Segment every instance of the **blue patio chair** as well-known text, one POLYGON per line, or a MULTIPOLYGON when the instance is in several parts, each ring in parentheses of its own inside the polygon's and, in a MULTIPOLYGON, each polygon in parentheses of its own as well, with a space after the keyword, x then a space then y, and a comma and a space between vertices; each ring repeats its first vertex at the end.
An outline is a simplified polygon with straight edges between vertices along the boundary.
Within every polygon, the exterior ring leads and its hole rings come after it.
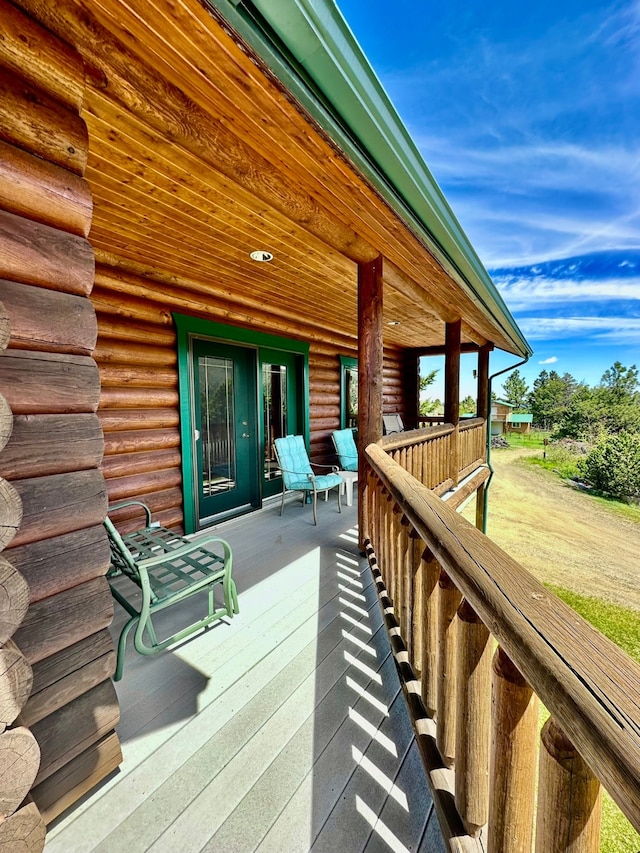
POLYGON ((357 450, 353 435, 353 431, 349 428, 334 431, 332 435, 333 442, 340 464, 340 469, 346 471, 358 471, 358 457, 357 450))
POLYGON ((314 467, 331 468, 331 473, 318 475, 314 474, 306 449, 303 436, 289 436, 275 439, 274 445, 277 461, 282 474, 283 488, 280 515, 282 515, 286 491, 303 491, 303 505, 307 495, 312 495, 314 524, 317 524, 317 493, 325 490, 325 500, 328 500, 328 489, 338 486, 338 508, 341 513, 341 489, 342 479, 337 472, 337 466, 328 466, 318 465, 314 467))

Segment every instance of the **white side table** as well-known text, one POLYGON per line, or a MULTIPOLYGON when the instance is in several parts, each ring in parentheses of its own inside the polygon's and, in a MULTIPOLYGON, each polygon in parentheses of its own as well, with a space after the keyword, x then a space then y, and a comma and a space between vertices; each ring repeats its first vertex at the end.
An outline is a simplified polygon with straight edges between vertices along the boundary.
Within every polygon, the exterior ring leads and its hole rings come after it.
POLYGON ((341 477, 343 481, 341 488, 341 494, 346 493, 346 502, 347 506, 353 506, 353 488, 354 482, 357 482, 358 476, 358 471, 347 471, 341 470, 337 472, 341 477))

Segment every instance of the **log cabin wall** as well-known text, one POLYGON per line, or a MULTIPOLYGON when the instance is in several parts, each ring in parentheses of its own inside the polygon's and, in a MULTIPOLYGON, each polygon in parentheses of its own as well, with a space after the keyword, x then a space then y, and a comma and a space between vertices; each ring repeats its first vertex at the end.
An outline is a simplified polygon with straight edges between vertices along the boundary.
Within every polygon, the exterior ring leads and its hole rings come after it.
MULTIPOLYGON (((25 849, 38 853, 43 849, 45 838, 45 822, 35 804, 24 802, 40 769, 40 750, 34 734, 16 721, 28 700, 33 686, 33 670, 25 656, 11 638, 24 620, 29 604, 29 588, 25 578, 6 558, 0 555, 0 585, 3 593, 0 599, 0 850, 9 852, 24 841, 25 849)), ((22 501, 16 489, 6 479, 0 479, 0 551, 4 550, 18 532, 22 518, 22 501)), ((0 395, 0 456, 10 438, 13 428, 13 413, 5 397, 0 395)), ((0 302, 0 353, 4 353, 10 338, 11 324, 5 306, 0 302)))
MULTIPOLYGON (((3 554, 0 570, 23 577, 28 587, 28 609, 13 639, 32 670, 33 688, 16 721, 36 736, 41 761, 31 777, 31 797, 47 823, 115 768, 122 758, 114 729, 120 714, 111 678, 116 662, 109 630, 114 607, 105 576, 110 554, 102 523, 107 507, 105 483, 99 468, 103 453, 103 435, 96 413, 99 396, 99 374, 91 354, 96 340, 96 314, 89 300, 94 274, 94 254, 87 239, 92 215, 91 193, 83 176, 88 154, 88 134, 80 113, 85 82, 83 62, 77 52, 5 0, 0 0, 3 36, 0 42, 0 293, 10 330, 7 350, 0 356, 0 392, 12 410, 12 435, 0 455, 0 474, 9 485, 9 508, 17 496, 23 518, 3 554)), ((23 819, 15 832, 6 828, 25 811, 21 809, 0 825, 0 849, 35 849, 23 819), (5 831, 10 834, 9 848, 1 846, 5 831)))
MULTIPOLYGON (((208 290, 190 290, 183 284, 180 288, 128 272, 112 264, 98 263, 91 299, 97 313, 98 335, 94 356, 100 372, 101 388, 98 416, 104 430, 105 452, 102 467, 110 502, 139 497, 149 505, 156 519, 166 526, 182 526, 183 520, 179 418, 177 340, 171 313, 177 312, 282 336, 309 340, 310 457, 314 462, 334 465, 336 458, 331 441, 331 431, 340 428, 341 356, 357 357, 357 343, 352 340, 338 338, 302 322, 286 321, 266 309, 249 311, 213 283, 208 290)), ((409 423, 415 416, 414 388, 417 372, 414 358, 407 368, 401 349, 391 349, 385 352, 384 372, 385 412, 399 412, 409 423)), ((124 510, 113 515, 123 531, 136 527, 135 510, 124 510)))

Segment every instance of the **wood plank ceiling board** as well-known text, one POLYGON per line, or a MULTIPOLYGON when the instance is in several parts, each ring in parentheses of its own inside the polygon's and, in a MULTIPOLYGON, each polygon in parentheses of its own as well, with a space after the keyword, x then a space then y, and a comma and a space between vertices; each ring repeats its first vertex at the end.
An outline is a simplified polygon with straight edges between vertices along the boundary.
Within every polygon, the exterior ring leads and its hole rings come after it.
POLYGON ((385 343, 409 347, 438 346, 444 343, 443 307, 464 320, 463 342, 490 340, 507 350, 513 345, 480 305, 452 281, 419 239, 256 56, 197 0, 60 0, 54 5, 41 0, 21 0, 22 5, 73 43, 87 61, 89 86, 83 108, 91 139, 87 177, 95 197, 91 240, 102 260, 117 257, 119 267, 196 292, 208 288, 229 298, 250 294, 259 304, 267 299, 275 311, 301 315, 308 324, 334 330, 353 342, 357 334, 357 260, 370 260, 381 252, 399 272, 387 278, 384 299, 385 322, 400 321, 398 326, 385 325, 385 343), (247 255, 254 249, 266 249, 275 255, 272 264, 254 264, 247 255), (401 282, 412 282, 411 293, 401 282))

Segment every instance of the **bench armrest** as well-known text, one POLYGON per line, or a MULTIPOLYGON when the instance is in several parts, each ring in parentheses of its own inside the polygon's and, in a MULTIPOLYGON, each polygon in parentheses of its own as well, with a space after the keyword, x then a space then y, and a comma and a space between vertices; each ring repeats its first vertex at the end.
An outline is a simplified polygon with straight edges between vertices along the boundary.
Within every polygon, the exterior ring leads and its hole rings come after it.
POLYGON ((194 540, 182 546, 159 553, 155 556, 136 561, 138 569, 147 569, 190 554, 196 551, 208 551, 207 545, 218 543, 222 545, 224 555, 222 559, 225 565, 231 559, 231 549, 226 540, 216 536, 206 536, 198 540, 194 540))

